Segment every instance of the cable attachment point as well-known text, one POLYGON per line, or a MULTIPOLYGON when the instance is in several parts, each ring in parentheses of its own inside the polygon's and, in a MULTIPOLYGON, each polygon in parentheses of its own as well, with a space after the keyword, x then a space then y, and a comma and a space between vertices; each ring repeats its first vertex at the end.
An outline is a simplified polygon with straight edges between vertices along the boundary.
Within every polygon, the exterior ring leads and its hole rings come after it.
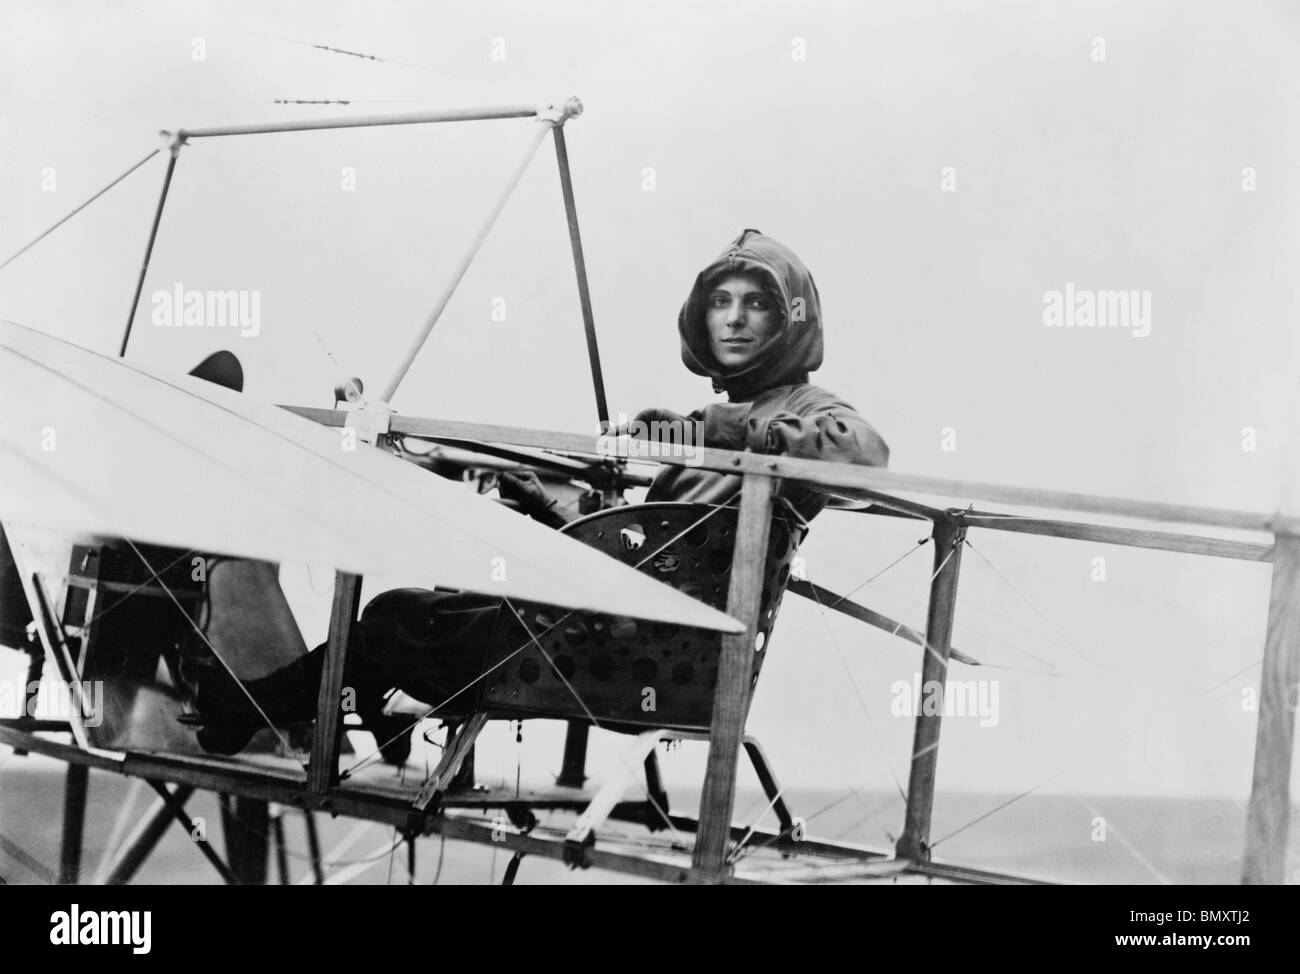
POLYGON ((189 137, 183 128, 174 132, 167 130, 160 130, 159 135, 165 142, 169 151, 174 158, 178 156, 181 148, 187 143, 189 137))
POLYGON ((584 107, 581 101, 575 96, 571 96, 558 106, 552 103, 548 103, 538 108, 537 113, 538 120, 555 126, 562 125, 569 119, 578 117, 584 112, 584 107))

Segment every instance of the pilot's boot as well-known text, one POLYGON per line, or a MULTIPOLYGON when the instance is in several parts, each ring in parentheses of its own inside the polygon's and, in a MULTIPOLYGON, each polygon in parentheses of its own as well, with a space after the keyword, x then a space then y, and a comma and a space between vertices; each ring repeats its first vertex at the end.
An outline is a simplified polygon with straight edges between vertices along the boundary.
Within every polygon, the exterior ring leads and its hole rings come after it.
POLYGON ((210 753, 232 755, 244 749, 256 733, 270 723, 276 726, 314 719, 324 654, 318 651, 300 656, 289 664, 261 679, 246 681, 242 690, 219 662, 197 677, 196 703, 203 723, 196 736, 201 747, 210 753))
POLYGON ((385 698, 382 693, 364 692, 358 687, 358 712, 362 720, 363 728, 371 732, 380 748, 384 763, 399 767, 406 765, 412 749, 412 731, 416 722, 409 715, 399 714, 388 716, 383 713, 385 698))
MULTIPOLYGON (((207 752, 228 755, 240 752, 267 722, 250 701, 250 695, 273 725, 310 721, 315 717, 326 648, 324 644, 265 677, 245 682, 243 691, 221 664, 198 679, 197 704, 203 723, 196 736, 201 747, 207 752)), ((353 689, 357 711, 365 726, 375 737, 386 763, 404 766, 410 754, 412 721, 402 714, 390 717, 383 715, 384 695, 390 687, 378 687, 365 658, 364 639, 358 639, 351 649, 344 685, 353 689)))

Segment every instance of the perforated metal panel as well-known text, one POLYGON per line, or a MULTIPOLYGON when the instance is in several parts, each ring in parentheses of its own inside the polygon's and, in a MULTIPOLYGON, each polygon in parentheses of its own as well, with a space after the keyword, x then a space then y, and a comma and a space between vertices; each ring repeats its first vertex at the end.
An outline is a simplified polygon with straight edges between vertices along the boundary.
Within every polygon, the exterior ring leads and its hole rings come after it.
MULTIPOLYGON (((517 602, 523 623, 504 610, 493 637, 487 666, 499 664, 485 680, 479 706, 495 716, 540 716, 582 720, 594 712, 602 726, 702 729, 710 724, 721 642, 719 633, 667 624, 517 602)), ((624 506, 599 512, 568 525, 564 532, 712 606, 725 611, 737 519, 736 510, 681 502, 624 506)), ((801 535, 781 514, 773 517, 760 608, 760 623, 753 663, 753 679, 756 683, 801 535)))

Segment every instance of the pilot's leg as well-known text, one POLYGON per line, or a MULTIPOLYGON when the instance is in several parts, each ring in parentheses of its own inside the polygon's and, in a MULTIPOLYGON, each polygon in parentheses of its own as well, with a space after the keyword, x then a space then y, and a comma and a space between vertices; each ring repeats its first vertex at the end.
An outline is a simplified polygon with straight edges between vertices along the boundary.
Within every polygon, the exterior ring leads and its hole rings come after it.
MULTIPOLYGON (((408 715, 383 715, 384 698, 395 687, 429 704, 437 716, 462 716, 473 711, 499 601, 482 596, 417 589, 400 589, 383 593, 367 605, 350 643, 344 685, 354 690, 358 713, 381 745, 386 762, 403 765, 410 753, 410 733, 415 723, 408 715)), ((243 749, 266 722, 249 700, 249 694, 275 725, 310 720, 315 716, 324 658, 324 644, 264 678, 247 682, 242 691, 223 670, 214 670, 198 681, 198 709, 205 722, 197 735, 200 746, 212 753, 233 754, 243 749)))
POLYGON ((365 607, 361 620, 365 633, 367 667, 371 669, 371 680, 400 689, 428 705, 431 715, 442 717, 465 717, 475 711, 493 629, 502 601, 478 594, 416 589, 398 589, 381 593, 365 607))
POLYGON ((268 724, 262 713, 275 725, 309 721, 314 717, 324 658, 324 653, 313 651, 299 657, 289 664, 260 679, 244 682, 242 689, 220 664, 207 666, 203 672, 192 675, 196 690, 196 704, 203 723, 196 736, 201 747, 208 752, 227 755, 234 754, 244 749, 256 733, 268 724))

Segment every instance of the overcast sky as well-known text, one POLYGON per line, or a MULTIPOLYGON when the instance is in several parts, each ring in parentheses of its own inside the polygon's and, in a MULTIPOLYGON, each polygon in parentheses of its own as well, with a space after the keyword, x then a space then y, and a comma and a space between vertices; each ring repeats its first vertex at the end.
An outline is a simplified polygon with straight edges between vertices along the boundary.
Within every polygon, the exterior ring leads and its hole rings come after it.
MULTIPOLYGON (((6 3, 0 7, 0 253, 7 255, 161 142, 158 130, 336 114, 550 101, 578 94, 587 112, 566 127, 610 403, 615 413, 656 405, 684 412, 713 400, 708 383, 681 367, 674 317, 696 272, 745 226, 787 242, 810 266, 822 294, 828 358, 813 380, 855 404, 889 442, 895 471, 1300 515, 1297 130, 1299 11, 1290 3, 558 3, 6 3), (1065 289, 1138 291, 1150 301, 1149 328, 1046 328, 1044 295, 1065 289), (274 104, 276 99, 348 100, 325 108, 274 104)), ((182 151, 129 356, 181 371, 223 346, 240 355, 250 396, 325 407, 341 374, 383 386, 537 123, 518 120, 196 141, 182 151), (175 287, 259 292, 260 333, 152 327, 150 296, 175 287)), ((946 721, 939 789, 1247 794, 1255 723, 1241 696, 1258 678, 1268 594, 1267 566, 975 532, 962 574, 956 645, 999 669, 951 674, 999 680, 1000 722, 946 721)), ((403 413, 591 432, 595 416, 553 153, 544 145, 396 397, 403 413)), ((906 773, 912 722, 890 715, 890 685, 919 669, 918 651, 846 620, 828 620, 789 597, 750 723, 785 776, 803 784, 891 789, 906 773)), ((118 346, 165 164, 162 154, 0 274, 0 316, 109 352, 118 346)), ((825 513, 805 549, 810 577, 843 592, 913 547, 917 525, 825 513)), ((863 603, 922 626, 929 550, 861 590, 863 603)), ((323 635, 328 595, 312 591, 302 565, 285 568, 309 641, 323 635)), ((554 736, 530 735, 539 766, 558 762, 554 736)), ((667 770, 686 779, 701 762, 684 753, 667 770)))

